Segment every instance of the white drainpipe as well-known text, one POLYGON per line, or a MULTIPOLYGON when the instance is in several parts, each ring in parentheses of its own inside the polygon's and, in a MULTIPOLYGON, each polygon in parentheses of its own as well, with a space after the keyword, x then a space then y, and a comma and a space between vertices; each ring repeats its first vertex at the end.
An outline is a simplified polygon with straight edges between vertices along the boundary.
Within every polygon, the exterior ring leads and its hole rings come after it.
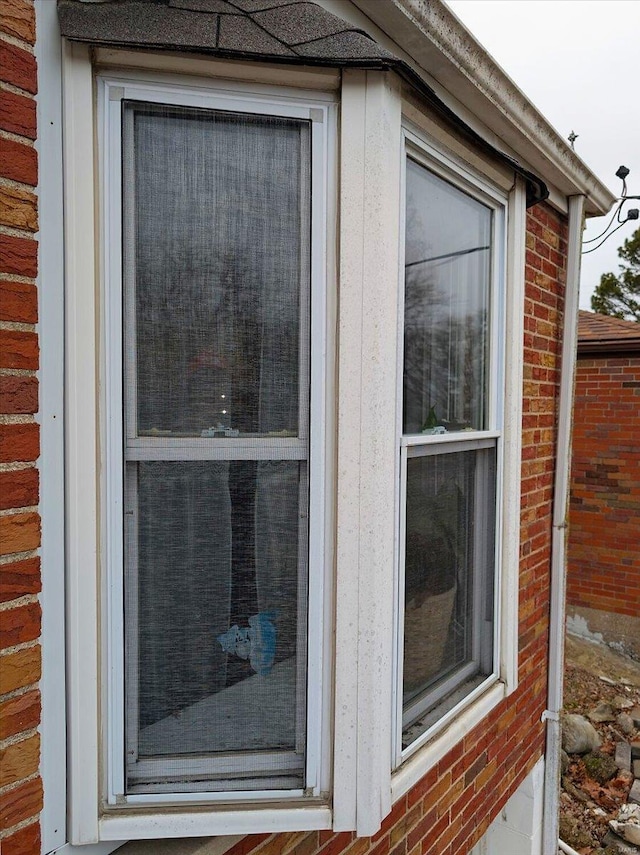
POLYGON ((557 855, 559 836, 559 785, 561 738, 559 713, 562 706, 563 686, 566 578, 566 541, 565 534, 567 526, 575 365, 576 361, 580 270, 585 197, 572 195, 569 200, 567 276, 565 299, 558 423, 553 516, 551 570, 548 693, 548 708, 544 714, 547 724, 543 817, 543 855, 557 855))
POLYGON ((579 853, 567 844, 560 840, 559 841, 559 848, 561 852, 565 853, 565 855, 579 855, 579 853))

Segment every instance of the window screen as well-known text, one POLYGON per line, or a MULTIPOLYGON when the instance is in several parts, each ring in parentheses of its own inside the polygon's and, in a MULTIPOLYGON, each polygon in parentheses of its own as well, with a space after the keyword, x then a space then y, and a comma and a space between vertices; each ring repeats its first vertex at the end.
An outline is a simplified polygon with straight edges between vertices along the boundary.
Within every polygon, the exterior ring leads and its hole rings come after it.
POLYGON ((127 792, 276 789, 304 787, 307 574, 310 152, 308 121, 123 102, 124 377, 126 742, 127 792))

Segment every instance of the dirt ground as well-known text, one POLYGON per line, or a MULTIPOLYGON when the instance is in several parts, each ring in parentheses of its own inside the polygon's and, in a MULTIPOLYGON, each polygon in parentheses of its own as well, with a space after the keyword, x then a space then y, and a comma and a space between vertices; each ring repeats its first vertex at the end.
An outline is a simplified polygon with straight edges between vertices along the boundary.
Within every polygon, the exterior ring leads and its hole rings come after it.
MULTIPOLYGON (((564 710, 568 713, 576 713, 586 716, 602 701, 610 703, 617 714, 625 709, 625 705, 640 705, 640 663, 619 654, 609 648, 569 636, 566 641, 565 660, 564 710)), ((617 816, 620 805, 626 802, 632 779, 631 775, 617 774, 605 783, 599 783, 589 775, 583 758, 571 754, 569 764, 563 775, 560 801, 561 837, 582 855, 616 855, 616 847, 605 847, 604 838, 608 830, 608 822, 617 816)), ((601 753, 613 757, 617 742, 640 739, 640 731, 625 734, 615 720, 602 723, 593 722, 602 739, 601 753)))
MULTIPOLYGON (((640 689, 640 663, 617 653, 610 648, 600 644, 596 644, 568 635, 565 642, 565 659, 568 669, 576 667, 596 676, 604 676, 627 684, 640 689)), ((567 684, 571 683, 572 675, 568 672, 564 677, 567 684)))

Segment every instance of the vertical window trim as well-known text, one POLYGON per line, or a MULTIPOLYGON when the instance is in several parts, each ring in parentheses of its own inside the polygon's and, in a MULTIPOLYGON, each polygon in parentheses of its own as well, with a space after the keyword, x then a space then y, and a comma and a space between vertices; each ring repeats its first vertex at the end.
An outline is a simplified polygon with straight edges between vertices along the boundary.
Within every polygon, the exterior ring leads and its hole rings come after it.
MULTIPOLYGON (((511 208, 524 209, 524 197, 517 179, 510 195, 504 193, 453 156, 449 155, 406 119, 402 131, 401 166, 401 215, 398 298, 398 394, 396 420, 400 456, 397 483, 399 516, 395 574, 394 643, 394 705, 392 719, 391 764, 395 772, 392 787, 393 801, 409 788, 402 779, 415 780, 415 764, 424 768, 421 759, 425 745, 435 742, 439 754, 438 738, 454 722, 468 711, 501 680, 508 692, 515 688, 517 675, 505 660, 505 646, 511 633, 505 625, 505 605, 514 585, 505 585, 507 574, 504 567, 503 546, 507 532, 503 524, 505 503, 508 499, 505 484, 505 452, 506 408, 510 398, 506 371, 508 346, 507 323, 513 320, 513 303, 507 320, 509 290, 508 273, 513 275, 518 247, 512 247, 511 208), (494 438, 496 451, 495 550, 493 651, 493 669, 490 675, 407 747, 402 749, 403 714, 402 693, 404 630, 404 559, 406 527, 406 498, 408 450, 413 446, 429 446, 435 449, 439 444, 454 445, 459 449, 485 441, 494 438), (461 191, 492 209, 492 241, 490 319, 488 411, 486 430, 474 432, 472 441, 466 434, 427 437, 403 434, 403 388, 406 202, 406 165, 410 158, 461 191)), ((516 407, 521 413, 521 396, 516 407)), ((522 336, 516 336, 516 342, 522 343, 522 336)), ((508 568, 512 577, 515 569, 508 568)), ((517 637, 517 612, 515 621, 517 637)))
POLYGON ((106 685, 103 695, 107 718, 105 731, 106 805, 117 807, 188 802, 258 802, 262 799, 290 801, 307 797, 319 797, 326 788, 327 747, 322 740, 322 717, 327 711, 323 675, 326 671, 327 643, 323 628, 328 592, 326 586, 324 449, 326 442, 326 395, 324 391, 326 339, 326 235, 329 194, 327 189, 330 129, 334 119, 329 97, 306 103, 298 92, 295 99, 259 92, 260 86, 244 92, 244 87, 196 89, 105 74, 97 77, 100 150, 99 166, 100 186, 104 188, 102 256, 105 315, 102 332, 104 388, 101 400, 104 459, 108 460, 103 484, 104 496, 102 543, 106 569, 103 591, 106 610, 103 614, 106 685), (125 99, 218 109, 269 116, 277 115, 310 120, 311 187, 310 313, 311 319, 308 381, 311 385, 308 446, 309 472, 309 560, 307 637, 306 789, 125 795, 125 732, 123 723, 125 711, 124 680, 125 656, 121 615, 124 596, 122 502, 123 473, 122 418, 104 420, 106 412, 122 413, 122 322, 121 101, 125 99))

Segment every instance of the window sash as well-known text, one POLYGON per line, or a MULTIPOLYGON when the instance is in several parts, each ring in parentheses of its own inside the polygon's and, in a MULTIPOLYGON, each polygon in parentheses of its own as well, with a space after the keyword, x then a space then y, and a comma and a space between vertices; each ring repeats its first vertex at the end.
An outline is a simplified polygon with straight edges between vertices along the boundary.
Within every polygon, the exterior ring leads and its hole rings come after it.
MULTIPOLYGON (((125 665, 127 673, 125 733, 127 742, 126 791, 133 794, 136 788, 153 792, 158 782, 150 780, 136 785, 135 781, 150 764, 141 765, 140 740, 143 734, 140 721, 139 635, 143 628, 139 606, 141 594, 138 581, 140 538, 140 510, 137 483, 138 467, 125 448, 128 475, 125 479, 126 525, 124 566, 125 580, 125 665)), ((134 122, 137 109, 145 115, 145 102, 126 101, 123 105, 123 188, 123 216, 125 224, 123 235, 124 258, 125 420, 128 441, 140 435, 137 394, 139 374, 138 291, 141 284, 136 266, 138 255, 138 205, 133 188, 137 188, 134 122)), ((304 726, 306 717, 299 712, 306 707, 306 673, 307 537, 308 517, 305 512, 308 487, 307 466, 299 468, 297 544, 297 587, 294 720, 295 764, 300 773, 304 773, 304 726)), ((265 754, 249 749, 226 759, 206 761, 206 755, 182 752, 174 786, 177 792, 203 787, 198 777, 207 767, 214 776, 205 788, 227 790, 237 788, 245 779, 279 779, 280 761, 293 752, 272 751, 267 755, 276 761, 270 770, 263 767, 261 776, 256 774, 264 765, 265 754), (247 766, 254 770, 252 775, 246 775, 247 766), (225 772, 214 772, 219 764, 225 772)), ((309 188, 306 179, 305 148, 303 144, 305 123, 297 122, 300 129, 300 227, 298 245, 300 251, 297 368, 298 394, 298 434, 307 435, 308 407, 303 408, 309 397, 303 390, 308 386, 308 343, 303 337, 309 326, 302 317, 309 305, 308 290, 309 259, 304 257, 306 215, 309 207, 309 188)), ((200 702, 213 704, 209 715, 215 716, 214 709, 227 710, 228 698, 236 694, 233 688, 213 689, 207 697, 200 690, 182 711, 182 721, 186 721, 191 709, 200 702)), ((234 460, 231 454, 238 446, 224 449, 228 440, 224 437, 210 440, 201 451, 211 452, 221 445, 225 460, 234 460)), ((189 131, 182 123, 202 114, 179 110, 176 114, 179 130, 189 131)), ((308 444, 299 439, 297 451, 303 461, 308 458, 308 444)), ((164 438, 150 442, 153 460, 162 447, 164 438)), ((254 448, 261 460, 269 460, 260 444, 261 436, 254 448)), ((162 769, 164 758, 158 757, 153 765, 165 779, 162 769)), ((157 624, 145 622, 146 632, 157 632, 160 628, 157 624)), ((275 452, 282 441, 277 439, 268 443, 275 452)), ((231 116, 212 111, 210 117, 231 116)), ((182 443, 178 441, 172 450, 180 452, 182 443)), ((228 576, 229 586, 234 573, 230 566, 228 576)), ((189 443, 198 450, 197 433, 195 442, 189 443)), ((262 134, 269 134, 269 128, 262 128, 262 134)), ((216 758, 220 757, 220 749, 214 750, 216 758)), ((157 121, 161 123, 164 117, 160 112, 157 121)), ((257 538, 257 519, 253 534, 257 538)), ((256 596, 260 586, 256 578, 256 596)), ((156 687, 163 693, 162 684, 156 687)), ((165 716, 157 724, 167 721, 165 716)), ((235 606, 230 603, 230 614, 235 606)))
MULTIPOLYGON (((309 347, 310 325, 309 265, 311 248, 308 236, 310 232, 311 198, 310 175, 300 170, 300 210, 301 214, 299 252, 300 286, 299 290, 298 393, 298 410, 297 431, 295 436, 273 438, 267 434, 256 435, 242 434, 238 440, 229 436, 222 438, 208 438, 191 434, 151 437, 138 430, 137 321, 136 287, 124 288, 124 310, 127 321, 124 325, 124 346, 127 353, 133 354, 133 358, 125 360, 125 444, 127 459, 133 459, 136 452, 141 455, 138 459, 166 459, 150 456, 155 453, 171 455, 167 459, 180 459, 180 450, 185 449, 185 459, 302 459, 308 454, 309 438, 309 391, 310 351, 309 347)), ((135 179, 135 160, 134 107, 122 111, 122 153, 124 186, 133 186, 135 179)), ((276 117, 255 105, 239 104, 234 101, 226 107, 221 104, 216 108, 210 105, 207 110, 212 113, 270 119, 276 117)), ((123 205, 122 240, 130 242, 136 228, 136 207, 134 203, 123 205)), ((136 251, 123 253, 123 273, 125 282, 137 283, 136 251)), ((158 100, 144 98, 144 92, 138 103, 168 107, 170 103, 178 109, 196 106, 164 96, 158 100)), ((313 133, 310 129, 308 142, 310 159, 313 133)), ((294 114, 288 117, 300 121, 304 118, 294 114)), ((281 116, 289 111, 279 110, 281 116)))
MULTIPOLYGON (((491 636, 492 662, 484 661, 482 629, 486 604, 482 565, 487 555, 486 533, 492 521, 495 538, 496 506, 489 506, 483 502, 483 494, 487 488, 490 471, 489 459, 481 451, 492 450, 497 457, 498 441, 486 438, 475 441, 452 442, 435 447, 429 444, 406 447, 402 453, 401 469, 403 486, 404 510, 400 536, 402 569, 404 574, 406 556, 407 474, 409 461, 426 457, 441 458, 448 454, 478 452, 474 460, 473 509, 475 522, 472 551, 472 563, 468 577, 472 593, 472 606, 470 616, 472 623, 472 634, 469 657, 460 665, 454 665, 440 677, 435 675, 434 684, 403 705, 402 718, 403 729, 414 723, 431 708, 437 706, 438 698, 446 698, 482 669, 491 671, 495 666, 494 632, 491 636)), ((496 618, 494 605, 491 624, 495 623, 496 618)), ((401 590, 405 591, 405 582, 403 577, 401 590)), ((404 639, 404 608, 402 615, 404 639)), ((494 574, 496 551, 494 547, 494 574)))
MULTIPOLYGON (((437 705, 438 698, 446 698, 478 671, 483 655, 481 649, 481 632, 483 619, 484 601, 478 583, 482 574, 482 558, 486 553, 485 533, 486 529, 483 519, 492 514, 494 533, 494 579, 493 628, 491 644, 492 654, 491 671, 496 672, 498 665, 498 652, 497 639, 499 580, 497 557, 499 553, 498 541, 499 497, 496 489, 494 507, 486 507, 480 498, 488 475, 485 471, 488 463, 481 457, 474 476, 474 509, 476 524, 474 531, 473 564, 471 571, 471 581, 473 593, 472 618, 473 637, 471 658, 462 665, 454 668, 445 678, 436 680, 435 685, 404 705, 403 699, 404 671, 405 579, 407 496, 407 470, 409 460, 427 457, 439 457, 454 453, 494 450, 496 459, 495 470, 497 476, 500 445, 499 439, 486 436, 475 440, 449 439, 446 443, 424 442, 402 447, 400 458, 400 480, 401 512, 399 538, 400 552, 398 582, 399 597, 398 622, 397 693, 399 709, 397 715, 397 738, 401 740, 404 729, 414 722, 430 708, 437 705)), ((403 758, 413 752, 423 741, 421 736, 400 753, 403 758)), ((493 677, 489 674, 483 685, 493 677)), ((456 704, 454 710, 460 709, 460 704, 456 704)))
POLYGON ((392 767, 396 768, 441 730, 497 680, 500 666, 500 621, 501 540, 502 498, 501 490, 503 444, 502 439, 504 368, 504 310, 505 234, 506 220, 505 199, 488 184, 425 143, 420 134, 405 127, 405 147, 403 155, 402 220, 400 266, 398 337, 398 388, 401 402, 404 377, 404 270, 406 199, 406 164, 408 160, 418 163, 455 187, 491 208, 493 213, 491 224, 491 272, 489 284, 487 347, 485 358, 486 381, 485 422, 483 430, 452 432, 441 435, 403 433, 403 407, 399 402, 397 412, 399 447, 399 551, 396 580, 395 696, 392 757, 392 767), (403 730, 413 717, 434 704, 439 696, 451 695, 456 686, 462 684, 475 668, 474 660, 422 697, 403 708, 403 689, 406 507, 407 463, 410 458, 427 455, 439 455, 484 448, 495 448, 495 528, 492 654, 492 672, 442 715, 440 719, 421 733, 406 748, 402 747, 403 730))
MULTIPOLYGON (((297 730, 306 730, 305 795, 314 796, 320 793, 320 758, 322 738, 318 719, 323 706, 322 673, 323 619, 321 605, 324 597, 321 578, 324 571, 324 493, 320 464, 324 442, 324 397, 320 386, 309 399, 309 376, 323 378, 325 236, 327 131, 328 105, 301 106, 295 102, 241 97, 238 93, 168 91, 162 84, 138 84, 102 79, 99 93, 104 109, 104 135, 106 147, 101 166, 106 182, 105 277, 108 282, 105 346, 107 366, 106 398, 114 415, 121 411, 123 402, 117 376, 122 373, 122 354, 110 344, 123 335, 119 286, 121 231, 120 210, 121 172, 120 161, 121 119, 120 102, 122 98, 226 110, 232 109, 265 116, 281 115, 310 121, 312 173, 309 191, 311 210, 311 307, 308 288, 301 305, 300 337, 310 339, 309 316, 311 308, 314 313, 314 333, 306 363, 300 365, 300 411, 307 414, 298 437, 224 438, 134 437, 129 433, 124 449, 121 443, 117 418, 110 420, 107 436, 108 476, 106 482, 109 536, 104 541, 111 581, 107 586, 107 671, 109 676, 106 700, 108 711, 107 803, 126 804, 123 758, 124 751, 122 723, 126 706, 123 685, 124 659, 122 624, 123 583, 117 577, 124 558, 124 543, 118 520, 122 518, 123 479, 118 459, 135 468, 137 460, 287 460, 310 461, 306 468, 317 487, 311 499, 317 521, 308 529, 308 489, 301 509, 301 527, 305 527, 305 538, 299 538, 299 546, 306 554, 309 565, 309 621, 298 621, 298 648, 310 644, 307 670, 298 669, 298 683, 307 699, 306 712, 297 712, 297 730), (313 428, 309 431, 309 402, 313 428)), ((302 790, 281 791, 277 780, 263 780, 265 787, 277 785, 278 797, 293 798, 301 796, 302 790)), ((238 799, 238 791, 207 793, 210 800, 238 799)), ((156 794, 160 804, 172 799, 171 794, 156 794)), ((249 792, 248 799, 261 798, 261 791, 249 792)), ((155 799, 154 795, 129 797, 134 801, 138 798, 155 799)), ((184 796, 177 792, 174 799, 181 802, 184 796)))

